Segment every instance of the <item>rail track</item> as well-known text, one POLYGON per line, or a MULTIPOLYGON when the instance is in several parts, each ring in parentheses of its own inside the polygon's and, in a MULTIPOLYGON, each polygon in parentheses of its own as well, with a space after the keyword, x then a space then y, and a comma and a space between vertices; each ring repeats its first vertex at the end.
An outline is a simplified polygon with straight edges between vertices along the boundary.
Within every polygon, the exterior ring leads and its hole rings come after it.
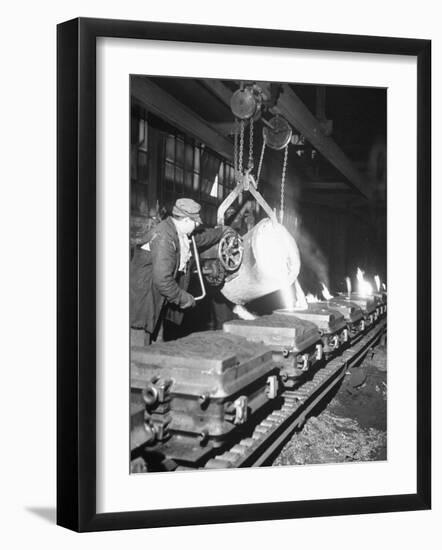
POLYGON ((354 344, 340 355, 328 362, 326 366, 318 370, 310 380, 297 389, 285 391, 282 396, 282 407, 274 410, 255 427, 252 435, 235 443, 229 448, 224 448, 222 453, 208 460, 203 466, 199 465, 194 468, 190 465, 180 465, 168 460, 167 470, 185 470, 201 468, 212 469, 219 469, 249 467, 258 467, 270 464, 282 447, 292 435, 296 429, 302 426, 309 414, 321 400, 335 388, 350 369, 356 367, 379 341, 386 332, 386 319, 383 319, 354 344))

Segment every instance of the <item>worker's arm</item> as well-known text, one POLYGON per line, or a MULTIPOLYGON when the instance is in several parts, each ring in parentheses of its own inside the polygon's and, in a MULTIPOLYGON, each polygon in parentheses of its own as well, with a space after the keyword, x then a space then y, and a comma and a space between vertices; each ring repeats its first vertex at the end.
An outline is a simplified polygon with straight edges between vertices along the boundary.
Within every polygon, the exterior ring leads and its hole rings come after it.
POLYGON ((219 226, 219 227, 203 229, 202 231, 197 232, 194 234, 195 242, 198 248, 205 249, 217 243, 221 239, 223 235, 230 228, 227 226, 219 226))
POLYGON ((169 302, 183 308, 189 307, 194 304, 194 299, 189 293, 179 287, 175 279, 176 269, 176 245, 170 237, 158 235, 150 241, 150 248, 152 256, 153 279, 153 283, 160 293, 169 302))

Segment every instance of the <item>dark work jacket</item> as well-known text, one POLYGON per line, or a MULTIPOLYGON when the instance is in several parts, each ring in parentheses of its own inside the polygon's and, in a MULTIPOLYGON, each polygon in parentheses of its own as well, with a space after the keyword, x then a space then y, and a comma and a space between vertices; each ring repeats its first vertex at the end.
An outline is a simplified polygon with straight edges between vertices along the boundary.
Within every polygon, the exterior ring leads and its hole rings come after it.
MULTIPOLYGON (((130 266, 130 319, 132 328, 143 328, 150 333, 154 332, 165 301, 172 306, 168 311, 167 318, 180 325, 183 317, 183 312, 180 308, 188 301, 187 289, 189 284, 190 276, 189 269, 177 279, 180 260, 180 246, 178 234, 173 220, 169 217, 156 226, 149 241, 150 251, 136 248, 130 266)), ((219 241, 223 234, 225 228, 206 229, 193 235, 198 248, 207 248, 219 241)))

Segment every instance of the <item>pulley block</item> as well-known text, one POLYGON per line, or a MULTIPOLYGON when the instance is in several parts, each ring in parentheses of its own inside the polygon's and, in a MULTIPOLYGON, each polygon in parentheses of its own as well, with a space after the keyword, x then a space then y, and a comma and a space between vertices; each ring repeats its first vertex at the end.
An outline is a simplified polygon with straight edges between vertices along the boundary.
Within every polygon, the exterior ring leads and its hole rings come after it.
POLYGON ((289 143, 292 136, 292 129, 288 122, 281 115, 277 115, 270 119, 263 129, 263 135, 266 145, 272 149, 277 150, 283 150, 289 143))
POLYGON ((259 117, 262 103, 262 94, 260 89, 255 86, 247 86, 234 92, 231 98, 231 102, 230 103, 232 112, 238 119, 243 120, 249 119, 253 117, 255 119, 259 117))

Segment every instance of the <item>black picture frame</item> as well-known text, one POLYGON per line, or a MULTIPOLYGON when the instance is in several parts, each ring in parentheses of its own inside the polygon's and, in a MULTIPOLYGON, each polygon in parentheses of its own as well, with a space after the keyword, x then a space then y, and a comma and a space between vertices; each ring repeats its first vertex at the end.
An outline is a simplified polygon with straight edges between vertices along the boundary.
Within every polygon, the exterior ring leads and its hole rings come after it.
POLYGON ((431 175, 431 40, 333 34, 133 21, 79 18, 58 25, 57 91, 58 184, 57 213, 58 234, 57 249, 57 364, 57 524, 78 531, 92 531, 280 519, 429 509, 431 505, 431 325, 430 269, 431 265, 431 175), (417 323, 417 493, 368 497, 219 506, 184 509, 148 510, 100 514, 96 512, 96 253, 96 181, 96 41, 97 37, 108 37, 254 46, 414 56, 417 60, 417 323))

